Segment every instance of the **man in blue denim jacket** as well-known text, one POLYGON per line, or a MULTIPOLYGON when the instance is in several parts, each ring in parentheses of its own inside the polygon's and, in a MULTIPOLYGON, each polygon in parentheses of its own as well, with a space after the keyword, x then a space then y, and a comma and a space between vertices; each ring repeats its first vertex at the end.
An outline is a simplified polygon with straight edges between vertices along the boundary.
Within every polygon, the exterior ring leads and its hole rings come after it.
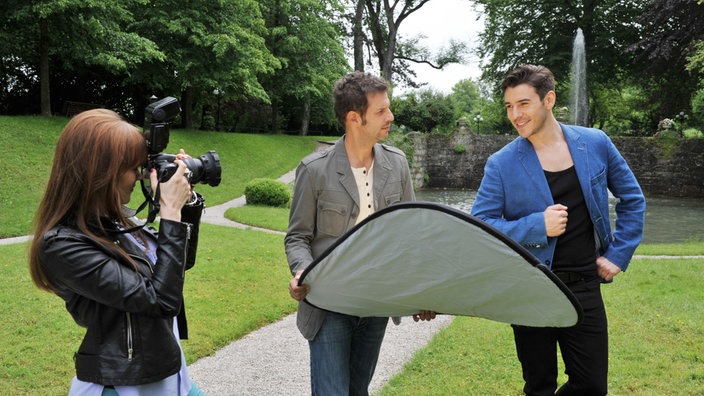
MULTIPOLYGON (((289 293, 298 302, 297 325, 303 336, 309 341, 310 353, 311 389, 313 395, 367 395, 388 321, 385 317, 358 317, 323 311, 303 301, 308 291, 307 285, 298 286, 299 277, 305 268, 346 232, 373 212, 395 203, 415 200, 408 164, 403 151, 378 143, 387 137, 394 117, 390 109, 387 83, 380 78, 360 72, 353 72, 337 81, 334 88, 334 108, 338 120, 345 128, 345 135, 330 148, 303 158, 297 169, 288 230, 284 241, 289 265, 293 277, 289 284, 289 293)), ((421 312, 414 320, 431 320, 435 313, 421 312)))
POLYGON ((640 187, 628 165, 605 133, 596 129, 565 125, 558 122, 552 114, 556 99, 554 75, 544 66, 523 65, 507 75, 502 84, 507 115, 519 134, 517 138, 489 158, 471 213, 497 228, 528 249, 558 276, 577 297, 584 310, 584 320, 571 328, 536 328, 513 325, 517 354, 522 366, 526 395, 605 395, 607 391, 608 357, 608 334, 606 313, 600 290, 601 282, 611 282, 615 276, 626 269, 642 237, 644 224, 645 200, 640 187), (569 380, 557 391, 557 348, 558 343, 569 380), (609 190, 617 199, 615 229, 612 233, 609 219, 609 190))

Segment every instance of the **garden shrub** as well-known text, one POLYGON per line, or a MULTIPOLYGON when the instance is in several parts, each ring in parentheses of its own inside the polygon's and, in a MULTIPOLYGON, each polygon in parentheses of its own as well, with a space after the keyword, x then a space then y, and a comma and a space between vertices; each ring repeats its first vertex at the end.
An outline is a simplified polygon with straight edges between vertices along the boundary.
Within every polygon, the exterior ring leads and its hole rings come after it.
POLYGON ((704 138, 704 132, 695 128, 688 128, 682 131, 682 133, 685 138, 704 138))
POLYGON ((256 178, 248 182, 245 187, 244 193, 247 204, 258 205, 263 205, 277 207, 282 207, 287 206, 291 198, 291 193, 288 186, 283 182, 271 179, 263 178, 256 178))

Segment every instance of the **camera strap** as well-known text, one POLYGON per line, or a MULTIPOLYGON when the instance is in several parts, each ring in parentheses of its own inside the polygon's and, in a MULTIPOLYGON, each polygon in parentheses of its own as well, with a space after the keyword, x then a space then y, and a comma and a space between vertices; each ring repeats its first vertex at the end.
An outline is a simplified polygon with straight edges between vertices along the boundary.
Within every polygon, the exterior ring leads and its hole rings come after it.
POLYGON ((140 182, 142 190, 145 200, 137 209, 135 214, 141 212, 148 204, 149 209, 146 221, 146 224, 152 223, 155 219, 160 210, 160 206, 159 202, 160 198, 160 191, 159 184, 157 184, 155 194, 152 198, 150 187, 149 189, 144 182, 144 179, 141 179, 140 182))

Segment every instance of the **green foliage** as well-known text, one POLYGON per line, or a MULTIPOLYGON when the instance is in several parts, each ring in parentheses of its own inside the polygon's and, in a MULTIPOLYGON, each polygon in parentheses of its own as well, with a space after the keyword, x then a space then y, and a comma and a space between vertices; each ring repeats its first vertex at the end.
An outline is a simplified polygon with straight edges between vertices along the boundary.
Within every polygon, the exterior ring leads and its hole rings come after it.
POLYGON ((398 98, 394 97, 392 100, 392 108, 395 118, 395 124, 404 126, 412 131, 416 131, 425 133, 451 130, 454 126, 455 118, 453 108, 453 104, 448 96, 431 89, 426 89, 415 92, 410 92, 398 98))
POLYGON ((672 129, 664 129, 657 132, 655 136, 652 138, 655 143, 661 150, 665 158, 672 158, 675 154, 678 147, 680 143, 682 135, 680 131, 672 129))
POLYGON ((628 49, 635 55, 633 72, 637 77, 639 82, 646 88, 650 86, 649 95, 658 106, 658 112, 655 117, 655 121, 676 114, 689 106, 692 93, 697 89, 701 74, 689 72, 690 56, 696 56, 696 43, 704 39, 704 7, 695 0, 653 0, 648 2, 643 14, 635 21, 642 37, 628 49))
POLYGON ((106 103, 110 101, 125 101, 124 89, 112 91, 115 86, 114 78, 123 79, 145 62, 163 62, 166 56, 152 41, 131 31, 128 26, 135 21, 130 7, 146 7, 146 1, 142 0, 131 2, 112 0, 103 1, 57 0, 5 0, 0 3, 0 13, 3 27, 0 32, 0 84, 5 88, 0 93, 0 109, 3 113, 22 114, 40 113, 48 116, 54 112, 59 111, 65 99, 96 103, 106 103), (94 85, 86 81, 95 79, 100 74, 100 82, 94 85), (76 95, 70 99, 66 95, 76 95))
POLYGON ((449 97, 453 107, 453 114, 455 119, 459 119, 460 117, 475 114, 481 106, 482 100, 478 85, 470 79, 466 79, 458 82, 452 87, 452 91, 449 97))
MULTIPOLYGON (((10 31, 29 40, 20 43, 15 40, 3 41, 0 45, 6 49, 0 53, 11 54, 38 68, 36 53, 41 44, 41 36, 36 33, 42 20, 47 23, 49 44, 53 56, 62 60, 63 65, 71 71, 98 65, 108 72, 119 74, 134 69, 142 62, 150 60, 163 61, 164 55, 152 41, 127 30, 127 26, 135 21, 127 3, 113 0, 107 1, 58 0, 40 1, 35 0, 29 1, 5 0, 0 7, 6 21, 13 24, 10 31)), ((147 0, 131 2, 134 6, 145 7, 147 0)))
POLYGON ((694 47, 694 51, 692 55, 688 58, 689 62, 686 68, 691 71, 696 71, 700 74, 704 74, 704 40, 703 40, 696 43, 694 47))
POLYGON ((475 5, 484 12, 485 28, 480 35, 479 55, 488 61, 483 75, 496 86, 507 72, 524 63, 542 64, 550 68, 559 80, 568 80, 571 61, 572 43, 578 27, 583 28, 589 65, 587 82, 598 81, 605 84, 615 81, 619 74, 615 73, 628 65, 628 60, 624 55, 625 49, 640 38, 638 26, 632 22, 644 11, 645 2, 634 0, 604 0, 590 6, 578 6, 565 2, 541 2, 529 3, 517 0, 477 0, 475 5))
POLYGON ((257 1, 251 0, 227 0, 221 1, 209 0, 190 3, 167 1, 153 3, 148 7, 136 6, 133 10, 136 20, 132 27, 139 34, 155 42, 169 59, 168 63, 150 63, 133 72, 131 82, 143 85, 150 89, 175 94, 194 88, 199 92, 209 92, 218 87, 226 98, 237 98, 250 97, 268 101, 268 96, 258 80, 258 76, 271 73, 281 65, 266 47, 263 36, 267 33, 257 1))
POLYGON ((636 85, 623 85, 619 87, 609 86, 602 84, 594 84, 592 107, 595 115, 594 125, 606 131, 613 136, 650 136, 655 132, 650 123, 651 116, 655 111, 655 107, 650 101, 646 92, 636 85))
MULTIPOLYGON (((655 1, 621 0, 605 0, 576 6, 567 2, 539 2, 532 4, 516 0, 477 0, 476 7, 484 13, 485 29, 481 34, 480 57, 484 59, 483 78, 496 87, 508 71, 523 63, 541 64, 550 68, 556 76, 558 101, 569 98, 569 79, 573 41, 578 27, 584 31, 587 59, 587 82, 590 95, 590 122, 618 134, 645 136, 651 135, 660 119, 682 111, 688 112, 689 100, 697 86, 698 74, 686 72, 683 60, 690 52, 693 40, 704 38, 701 22, 704 8, 688 1, 659 0, 655 1)), ((690 65, 692 69, 699 68, 698 58, 695 54, 690 65)))
MULTIPOLYGON (((410 62, 417 63, 426 63, 437 69, 441 69, 449 63, 461 63, 467 51, 467 45, 461 41, 452 40, 437 53, 432 55, 429 49, 419 45, 419 37, 412 37, 408 39, 398 34, 400 26, 405 19, 425 5, 430 0, 408 0, 401 2, 358 0, 364 2, 366 6, 366 17, 363 21, 369 31, 365 35, 368 47, 376 57, 381 76, 391 82, 404 84, 410 87, 417 88, 417 84, 414 80, 415 74, 410 68, 410 62)), ((362 56, 360 48, 355 48, 355 56, 362 56)))
POLYGON ((692 107, 693 121, 697 124, 704 128, 704 88, 700 88, 694 95, 692 99, 692 107))
MULTIPOLYGON (((265 40, 268 50, 281 62, 281 68, 269 75, 263 76, 261 80, 271 100, 271 106, 264 108, 269 112, 271 121, 270 127, 272 132, 280 132, 282 127, 288 130, 302 130, 308 127, 308 123, 336 125, 336 121, 332 115, 332 105, 329 100, 333 82, 346 73, 349 68, 342 43, 344 35, 337 22, 343 10, 339 1, 335 0, 320 1, 316 0, 268 0, 259 2, 267 29, 265 40)), ((262 119, 251 119, 251 127, 263 128, 265 125, 253 125, 262 119)))
POLYGON ((287 205, 292 197, 288 187, 285 183, 273 179, 259 178, 250 180, 245 187, 244 194, 248 204, 257 205, 263 205, 277 207, 281 207, 287 205))
POLYGON ((505 107, 503 103, 503 96, 498 96, 492 100, 484 100, 479 110, 482 119, 481 123, 477 124, 473 117, 468 120, 475 129, 478 134, 492 135, 509 134, 514 134, 515 130, 507 116, 505 107))
POLYGON ((466 148, 465 146, 461 144, 458 144, 454 146, 454 152, 457 154, 461 154, 465 153, 467 149, 466 148))
POLYGON ((682 131, 682 133, 683 137, 688 138, 704 138, 704 132, 698 129, 694 128, 687 128, 682 131))
POLYGON ((383 143, 397 148, 403 151, 409 164, 409 166, 412 165, 414 156, 415 148, 413 140, 409 133, 397 132, 395 130, 389 134, 387 138, 383 143))

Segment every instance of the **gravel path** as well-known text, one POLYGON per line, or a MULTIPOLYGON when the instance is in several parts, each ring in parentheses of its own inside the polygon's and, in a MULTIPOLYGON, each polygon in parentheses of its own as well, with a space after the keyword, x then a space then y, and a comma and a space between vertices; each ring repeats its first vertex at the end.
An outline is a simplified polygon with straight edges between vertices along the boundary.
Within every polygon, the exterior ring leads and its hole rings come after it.
MULTIPOLYGON (((259 329, 228 345, 210 356, 200 359, 189 366, 189 373, 194 382, 209 396, 260 395, 301 395, 310 394, 309 372, 309 355, 308 344, 296 327, 294 313, 279 321, 259 329)), ((371 392, 380 390, 409 360, 417 350, 425 346, 437 332, 451 323, 452 316, 438 316, 434 321, 414 323, 411 318, 404 318, 398 327, 390 321, 387 330, 375 374, 370 387, 371 392)), ((244 205, 246 201, 244 196, 223 204, 206 208, 201 221, 207 223, 268 232, 281 233, 237 223, 224 217, 227 209, 244 205)), ((294 180, 295 171, 291 171, 277 180, 289 183, 294 180)))
MULTIPOLYGON (((309 354, 307 341, 302 337, 295 325, 295 313, 280 321, 257 330, 219 350, 213 355, 200 359, 189 366, 189 373, 193 381, 209 396, 260 395, 303 395, 310 394, 309 374, 309 354)), ((411 318, 403 318, 402 323, 396 327, 390 320, 375 373, 370 388, 371 393, 380 390, 396 373, 400 372, 404 364, 439 331, 451 323, 452 316, 438 316, 434 321, 414 323, 411 318)))

